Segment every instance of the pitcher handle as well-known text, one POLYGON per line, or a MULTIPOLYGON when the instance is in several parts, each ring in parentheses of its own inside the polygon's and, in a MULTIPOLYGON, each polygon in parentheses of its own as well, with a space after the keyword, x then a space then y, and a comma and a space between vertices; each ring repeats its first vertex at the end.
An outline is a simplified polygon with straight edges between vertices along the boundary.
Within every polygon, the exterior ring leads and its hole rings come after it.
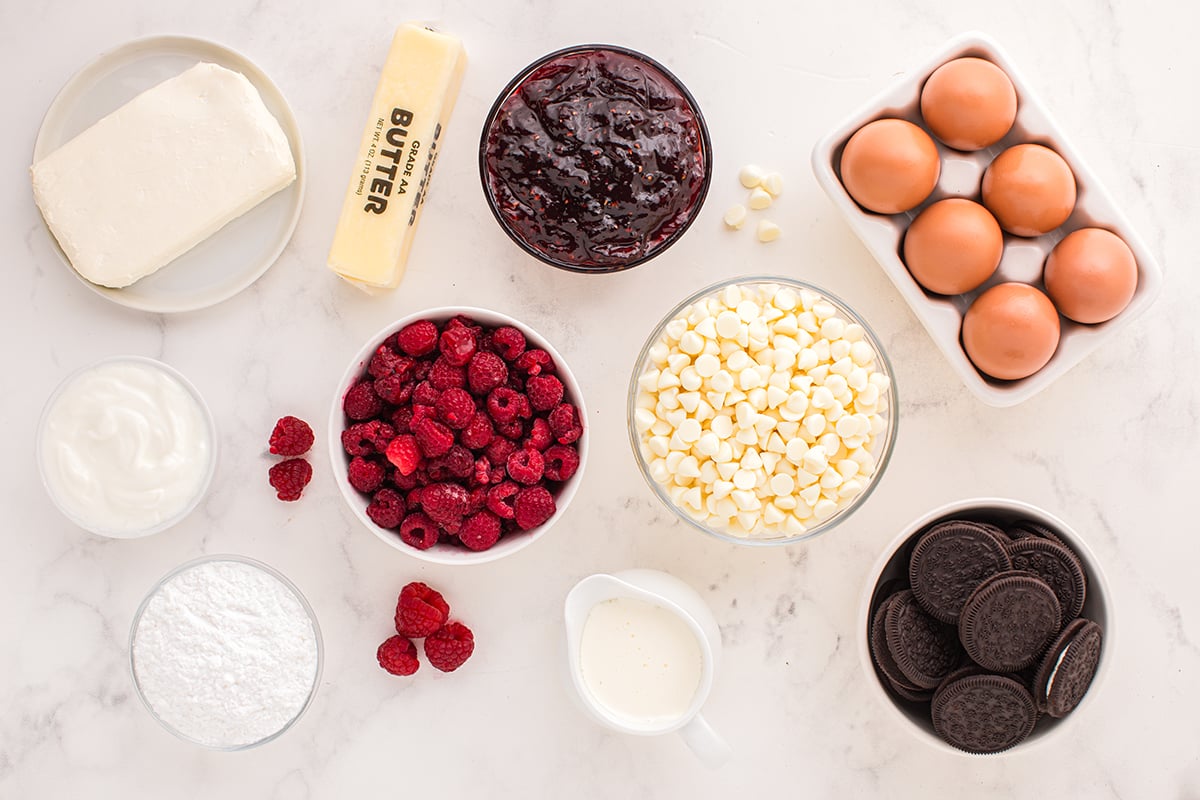
POLYGON ((687 745, 700 760, 707 766, 714 769, 720 767, 730 758, 732 751, 728 744, 709 724, 702 715, 697 714, 689 723, 680 729, 679 733, 687 745))

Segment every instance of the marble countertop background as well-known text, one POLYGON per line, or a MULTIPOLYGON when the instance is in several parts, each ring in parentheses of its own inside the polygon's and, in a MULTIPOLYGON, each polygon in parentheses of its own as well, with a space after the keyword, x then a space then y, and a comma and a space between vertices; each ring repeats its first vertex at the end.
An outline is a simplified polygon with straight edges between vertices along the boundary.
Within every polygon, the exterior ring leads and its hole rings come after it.
POLYGON ((383 2, 68 2, 0 2, 0 62, 5 101, 0 148, 0 248, 8 288, 0 295, 4 372, 0 403, 0 538, 0 797, 85 798, 622 797, 977 797, 1200 798, 1200 589, 1196 515, 1189 511, 1200 472, 1200 287, 1195 244, 1200 205, 1199 7, 1186 2, 755 2, 383 2), (1017 63, 1165 266, 1167 288, 1149 313, 1043 393, 1013 409, 987 409, 966 391, 886 278, 819 189, 807 163, 812 145, 827 129, 954 34, 974 28, 993 35, 1017 63), (247 292, 208 310, 165 317, 118 308, 84 288, 56 258, 29 191, 27 169, 41 116, 62 84, 97 53, 156 32, 205 36, 248 54, 288 96, 305 137, 310 184, 299 228, 279 262, 247 292), (625 386, 636 352, 655 321, 686 293, 728 275, 753 272, 801 276, 857 306, 881 336, 895 366, 901 421, 893 461, 873 497, 837 532, 791 548, 745 549, 702 537, 672 519, 639 478, 624 433, 625 386), (479 304, 515 315, 544 333, 572 365, 587 395, 593 446, 588 478, 562 522, 537 545, 497 564, 456 569, 426 565, 384 546, 342 504, 319 440, 313 483, 300 503, 278 503, 266 483, 265 439, 276 417, 292 412, 323 431, 337 378, 366 337, 396 317, 425 306, 479 304), (940 503, 978 495, 1008 496, 1041 505, 1077 527, 1106 569, 1119 628, 1107 681, 1065 734, 1024 754, 972 759, 941 753, 915 738, 868 693, 857 654, 858 598, 879 550, 908 522, 940 503), (510 75, 542 53, 587 40, 634 46, 669 65, 697 96, 712 129, 716 174, 707 207, 683 241, 648 267, 592 279, 542 267, 513 247, 492 219, 479 188, 475 149, 484 114, 510 75), (148 587, 182 560, 226 551, 268 561, 300 585, 323 625, 327 660, 317 700, 291 732, 259 750, 231 754, 200 751, 166 734, 138 704, 124 664, 129 622, 148 587), (57 513, 39 485, 33 458, 34 426, 47 395, 70 370, 116 353, 155 356, 182 370, 208 399, 220 430, 220 463, 207 501, 177 528, 143 541, 106 541, 75 528, 57 513), (735 747, 732 762, 715 773, 701 767, 676 736, 640 740, 603 731, 575 709, 563 682, 562 597, 581 576, 635 565, 668 570, 700 589, 722 626, 726 654, 705 714, 735 747), (405 281, 392 295, 370 298, 339 282, 323 267, 351 161, 394 26, 420 19, 463 37, 471 61, 405 281), (388 634, 397 589, 415 578, 441 587, 477 634, 477 655, 457 674, 393 678, 375 666, 374 649, 388 634), (721 228, 722 210, 742 194, 735 171, 750 160, 782 170, 788 188, 773 212, 785 235, 769 247, 721 228))

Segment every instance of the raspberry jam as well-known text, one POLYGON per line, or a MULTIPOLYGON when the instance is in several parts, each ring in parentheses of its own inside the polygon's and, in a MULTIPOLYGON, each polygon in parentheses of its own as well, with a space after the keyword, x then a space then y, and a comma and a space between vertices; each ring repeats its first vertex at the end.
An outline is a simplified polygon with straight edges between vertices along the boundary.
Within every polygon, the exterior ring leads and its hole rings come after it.
POLYGON ((581 272, 611 272, 634 266, 658 254, 678 238, 698 213, 708 187, 711 159, 707 130, 693 98, 666 69, 637 52, 606 46, 583 46, 550 54, 523 71, 499 97, 484 129, 480 150, 481 174, 490 205, 507 233, 528 252, 553 265, 581 272))

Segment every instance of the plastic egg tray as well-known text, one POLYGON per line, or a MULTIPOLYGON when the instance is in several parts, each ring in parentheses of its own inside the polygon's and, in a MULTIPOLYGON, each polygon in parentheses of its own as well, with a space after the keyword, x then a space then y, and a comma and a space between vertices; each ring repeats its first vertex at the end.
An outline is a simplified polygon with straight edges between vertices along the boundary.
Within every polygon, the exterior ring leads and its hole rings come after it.
POLYGON ((1021 75, 997 44, 983 35, 972 33, 955 37, 926 62, 867 103, 817 143, 811 157, 816 178, 895 285, 968 388, 984 403, 997 407, 1013 406, 1038 393, 1138 316, 1152 303, 1162 288, 1162 270, 1148 248, 1021 75), (866 211, 853 200, 841 183, 839 167, 843 148, 852 134, 870 121, 890 117, 906 119, 928 131, 920 114, 919 97, 926 78, 942 64, 965 55, 992 61, 1009 75, 1018 95, 1018 113, 1012 129, 1000 142, 977 152, 954 151, 936 140, 943 167, 936 187, 923 204, 905 214, 883 215, 866 211), (1067 234, 1081 227, 1104 227, 1121 237, 1130 246, 1138 265, 1138 288, 1126 309, 1109 321, 1093 325, 1078 324, 1060 316, 1061 338, 1057 350, 1047 365, 1028 378, 1012 381, 995 380, 976 370, 960 344, 961 319, 975 298, 992 285, 1013 280, 1041 287, 1044 261, 1055 245, 1067 234), (1043 144, 1059 153, 1074 171, 1078 199, 1072 215, 1062 226, 1036 239, 1004 235, 1004 257, 994 275, 974 292, 944 297, 925 291, 910 275, 900 255, 906 227, 926 206, 941 199, 958 196, 980 201, 982 176, 990 161, 1011 145, 1027 142, 1043 144))

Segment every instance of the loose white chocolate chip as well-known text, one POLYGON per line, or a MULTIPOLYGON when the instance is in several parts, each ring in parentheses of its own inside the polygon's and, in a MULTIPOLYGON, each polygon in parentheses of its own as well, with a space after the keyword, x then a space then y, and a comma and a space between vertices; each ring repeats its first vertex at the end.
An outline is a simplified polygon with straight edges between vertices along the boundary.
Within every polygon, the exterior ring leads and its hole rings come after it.
POLYGON ((745 188, 750 189, 757 187, 766 175, 765 170, 758 166, 753 164, 747 164, 740 169, 739 174, 739 181, 745 188))
POLYGON ((777 224, 768 220, 763 220, 758 223, 756 233, 758 240, 764 243, 772 242, 779 238, 781 234, 781 230, 777 224))
POLYGON ((745 221, 747 216, 747 209, 743 206, 739 204, 735 204, 726 211, 723 218, 725 225, 732 229, 740 229, 745 221))
POLYGON ((747 203, 750 209, 755 210, 763 210, 769 207, 773 201, 772 195, 762 188, 756 187, 751 192, 747 203))
POLYGON ((761 178, 759 185, 774 197, 781 196, 783 189, 783 180, 780 174, 776 172, 772 172, 767 174, 761 178))

